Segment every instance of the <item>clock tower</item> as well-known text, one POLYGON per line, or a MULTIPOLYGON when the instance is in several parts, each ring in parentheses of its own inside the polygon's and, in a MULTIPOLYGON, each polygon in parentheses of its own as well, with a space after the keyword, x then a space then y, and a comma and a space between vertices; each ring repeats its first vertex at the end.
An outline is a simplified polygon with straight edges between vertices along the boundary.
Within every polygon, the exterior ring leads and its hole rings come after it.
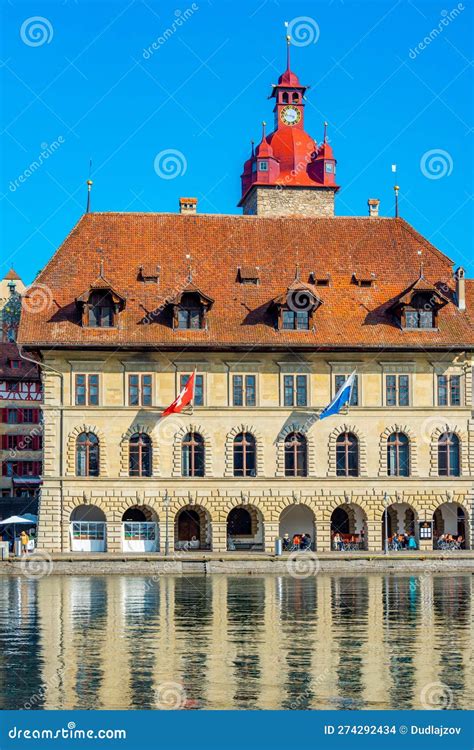
POLYGON ((290 68, 290 38, 287 36, 287 68, 272 87, 270 98, 275 98, 274 113, 274 131, 268 135, 263 132, 262 140, 245 163, 242 177, 242 195, 239 205, 247 215, 291 215, 334 216, 334 196, 339 188, 336 183, 336 161, 327 137, 327 123, 325 123, 324 138, 320 145, 304 130, 305 93, 308 87, 301 84, 297 75, 290 68))

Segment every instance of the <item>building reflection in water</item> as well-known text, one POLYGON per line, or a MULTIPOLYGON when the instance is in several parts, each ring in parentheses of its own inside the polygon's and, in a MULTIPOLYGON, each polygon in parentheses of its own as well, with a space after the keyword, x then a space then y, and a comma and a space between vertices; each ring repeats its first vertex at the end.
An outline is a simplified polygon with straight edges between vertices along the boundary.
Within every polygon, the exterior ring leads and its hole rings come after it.
POLYGON ((422 708, 421 693, 426 685, 442 681, 452 693, 452 708, 471 708, 473 692, 469 661, 472 650, 472 584, 470 576, 394 576, 364 575, 352 577, 321 574, 306 579, 278 576, 146 577, 139 576, 47 577, 33 581, 22 577, 0 577, 0 708, 156 708, 161 685, 172 682, 182 686, 184 707, 226 709, 422 708))

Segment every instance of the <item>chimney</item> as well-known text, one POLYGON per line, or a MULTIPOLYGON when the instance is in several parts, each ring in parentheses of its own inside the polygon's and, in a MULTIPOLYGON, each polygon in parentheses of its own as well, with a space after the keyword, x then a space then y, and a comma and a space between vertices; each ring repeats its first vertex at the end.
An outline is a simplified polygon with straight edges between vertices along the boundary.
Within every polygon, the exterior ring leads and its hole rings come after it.
POLYGON ((457 305, 460 310, 466 310, 465 287, 465 273, 464 268, 460 267, 455 272, 456 289, 457 305))
POLYGON ((179 202, 180 214, 196 214, 197 210, 197 198, 189 197, 180 197, 179 202))
POLYGON ((379 208, 380 200, 378 199, 370 198, 369 200, 368 198, 369 216, 372 217, 378 217, 379 213, 379 208))

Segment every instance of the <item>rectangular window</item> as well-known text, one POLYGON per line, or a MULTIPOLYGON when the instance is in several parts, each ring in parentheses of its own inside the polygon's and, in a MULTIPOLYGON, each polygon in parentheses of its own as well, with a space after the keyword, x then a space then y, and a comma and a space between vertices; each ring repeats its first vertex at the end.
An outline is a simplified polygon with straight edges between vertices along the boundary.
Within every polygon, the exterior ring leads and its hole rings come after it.
POLYGON ((309 315, 308 311, 301 311, 295 312, 291 310, 282 310, 282 328, 285 330, 309 330, 309 315))
POLYGON ((77 374, 75 380, 75 405, 89 405, 94 406, 99 404, 99 376, 96 374, 84 375, 86 374, 77 374))
MULTIPOLYGON (((354 381, 351 393, 350 406, 359 406, 358 385, 358 375, 355 375, 354 381)), ((335 377, 335 393, 339 390, 348 378, 349 374, 337 374, 335 377)))
POLYGON ((405 310, 405 328, 410 329, 432 329, 434 326, 434 315, 432 310, 405 310))
POLYGON ((461 406, 461 380, 460 375, 438 375, 438 406, 461 406))
POLYGON ((152 376, 148 374, 147 375, 131 374, 129 376, 129 406, 152 406, 152 376))
MULTIPOLYGON (((195 380, 194 397, 194 406, 204 406, 204 380, 202 374, 196 374, 195 380)), ((184 388, 189 379, 190 374, 181 374, 180 379, 180 391, 184 388)))
POLYGON ((256 405, 256 375, 233 375, 233 406, 246 406, 248 407, 256 405))
POLYGON ((284 406, 307 406, 307 375, 284 375, 284 406))
POLYGON ((387 406, 409 406, 409 375, 386 375, 386 396, 385 401, 387 406))
POLYGON ((261 161, 259 164, 259 170, 262 171, 268 171, 268 162, 266 161, 261 161))
POLYGON ((17 424, 19 421, 19 411, 21 410, 15 409, 7 409, 7 423, 10 424, 17 424))
POLYGON ((178 312, 178 329, 201 329, 201 312, 199 308, 181 308, 178 312))

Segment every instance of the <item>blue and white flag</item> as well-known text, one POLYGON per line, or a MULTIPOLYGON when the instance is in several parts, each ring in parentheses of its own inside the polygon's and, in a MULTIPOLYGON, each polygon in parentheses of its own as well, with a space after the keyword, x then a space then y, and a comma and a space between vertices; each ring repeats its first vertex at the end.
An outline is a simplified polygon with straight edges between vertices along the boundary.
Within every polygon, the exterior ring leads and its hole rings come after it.
POLYGON ((340 413, 343 408, 350 402, 351 394, 356 374, 355 369, 348 377, 337 392, 334 398, 327 407, 325 407, 319 416, 320 420, 333 415, 340 413))

